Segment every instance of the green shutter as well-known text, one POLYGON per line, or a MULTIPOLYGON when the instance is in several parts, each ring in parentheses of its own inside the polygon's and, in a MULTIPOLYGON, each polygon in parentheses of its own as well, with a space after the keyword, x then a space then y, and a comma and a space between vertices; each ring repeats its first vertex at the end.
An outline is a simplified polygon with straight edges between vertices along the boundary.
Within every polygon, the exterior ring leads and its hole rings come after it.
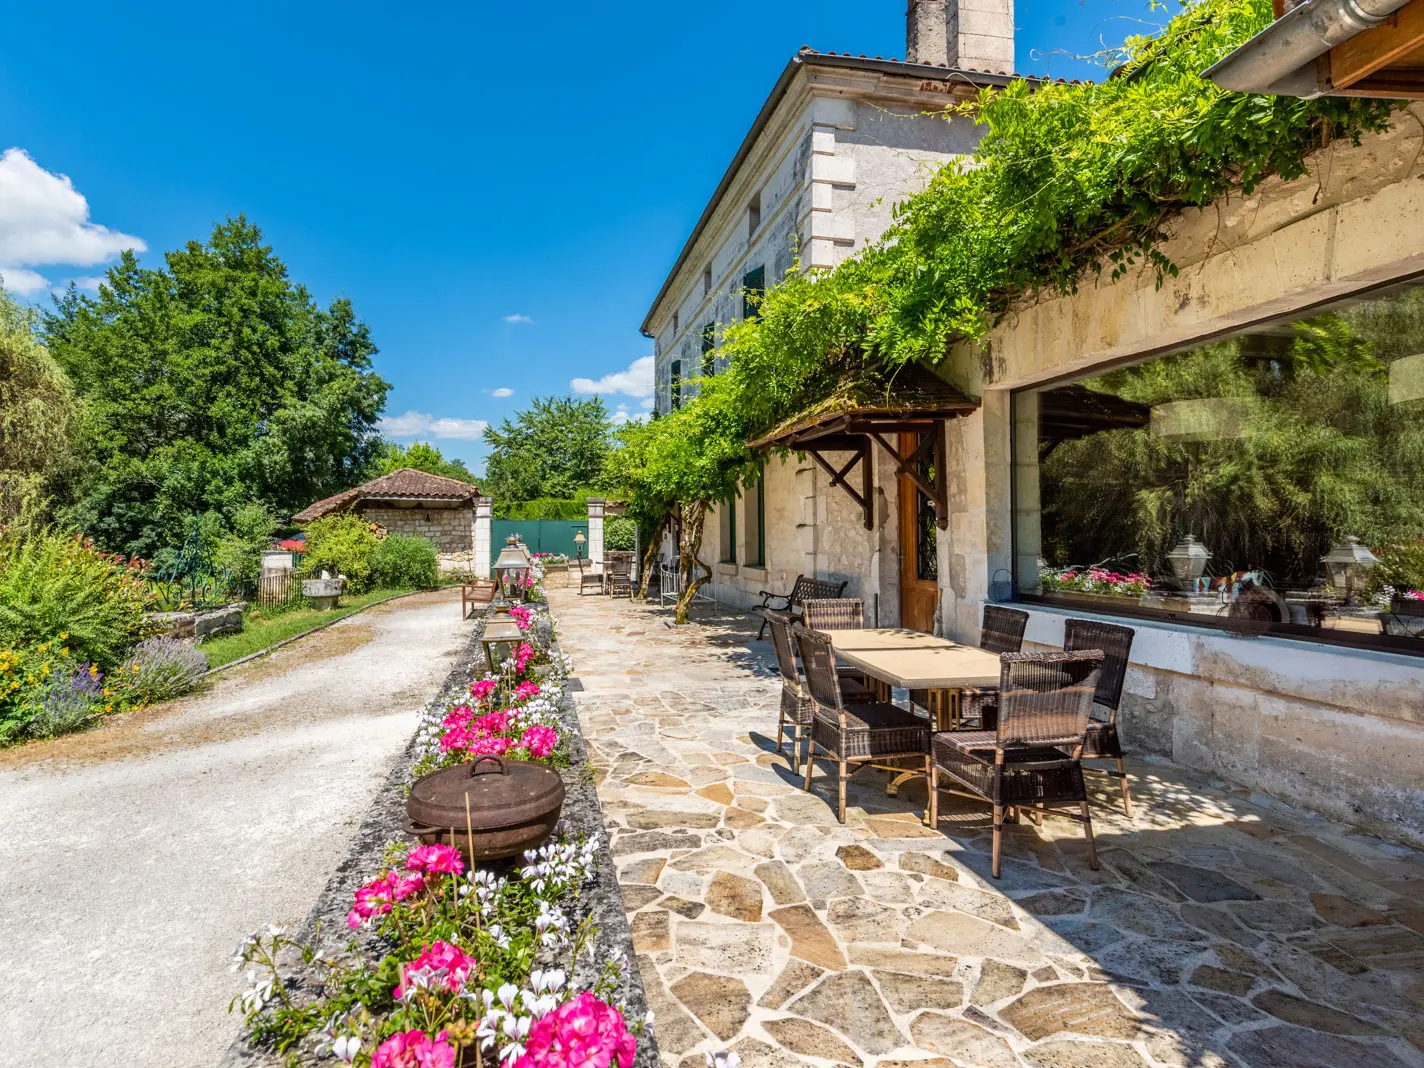
POLYGON ((765 293, 765 270, 764 265, 749 272, 743 278, 743 319, 754 319, 759 317, 759 310, 761 301, 765 293))

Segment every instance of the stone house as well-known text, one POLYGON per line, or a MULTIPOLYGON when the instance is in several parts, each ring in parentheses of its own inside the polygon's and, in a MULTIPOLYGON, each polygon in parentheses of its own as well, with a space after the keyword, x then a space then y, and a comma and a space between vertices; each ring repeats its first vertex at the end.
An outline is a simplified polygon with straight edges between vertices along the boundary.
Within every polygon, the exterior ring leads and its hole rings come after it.
MULTIPOLYGON (((786 591, 799 573, 846 581, 874 624, 910 626, 977 643, 984 604, 1008 600, 1029 613, 1029 645, 1060 646, 1067 617, 1090 617, 1127 624, 1136 631, 1121 718, 1128 746, 1385 834, 1424 842, 1424 613, 1411 606, 1424 590, 1359 593, 1325 561, 1351 548, 1346 531, 1319 531, 1319 544, 1272 549, 1269 561, 1222 547, 1256 521, 1247 514, 1176 513, 1170 538, 1198 535, 1214 558, 1194 571, 1160 555, 1149 565, 1123 550, 1082 556, 1103 534, 1082 527, 1095 514, 1109 536, 1134 503, 1092 467, 1116 455, 1112 442, 1201 443, 1202 450, 1252 434, 1252 419, 1279 418, 1297 347, 1344 325, 1381 363, 1314 388, 1291 435, 1303 439, 1322 426, 1367 418, 1405 435, 1424 429, 1424 258, 1424 105, 1415 104, 1384 133, 1322 147, 1299 180, 1267 180, 1249 198, 1236 194, 1180 216, 1163 251, 1181 272, 1159 284, 1153 272, 1085 279, 1076 295, 1043 294, 1016 307, 982 344, 958 343, 940 366, 912 368, 891 383, 847 383, 817 408, 789 419, 755 442, 771 452, 762 481, 708 520, 703 557, 714 569, 713 594, 720 602, 747 608, 762 590, 786 591), (1143 403, 1126 394, 1124 379, 1230 359, 1253 392, 1248 398, 1167 392, 1143 403), (1098 562, 1119 573, 1152 567, 1157 579, 1146 592, 1125 582, 1097 594, 1067 587, 1068 579, 1098 562)), ((650 318, 664 354, 675 339, 666 293, 650 318)), ((675 272, 670 287, 685 295, 687 279, 675 272)), ((1332 463, 1328 450, 1309 462, 1332 463)))
POLYGON ((292 517, 295 523, 304 524, 323 517, 348 512, 358 514, 390 532, 425 538, 435 546, 443 564, 466 563, 472 559, 476 545, 476 503, 481 500, 479 487, 461 481, 408 468, 404 468, 314 503, 292 517))

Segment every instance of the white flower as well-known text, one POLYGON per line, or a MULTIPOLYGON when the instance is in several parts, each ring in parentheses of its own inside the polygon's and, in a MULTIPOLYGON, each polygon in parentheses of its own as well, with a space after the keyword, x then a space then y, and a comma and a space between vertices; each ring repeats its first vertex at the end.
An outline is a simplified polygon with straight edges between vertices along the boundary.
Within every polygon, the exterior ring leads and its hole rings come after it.
POLYGON ((707 1068, 739 1068, 740 1056, 734 1052, 727 1051, 715 1053, 707 1052, 706 1057, 707 1068))
POLYGON ((344 1036, 336 1039, 333 1045, 333 1053, 338 1059, 348 1063, 352 1062, 362 1046, 360 1039, 354 1036, 344 1036))

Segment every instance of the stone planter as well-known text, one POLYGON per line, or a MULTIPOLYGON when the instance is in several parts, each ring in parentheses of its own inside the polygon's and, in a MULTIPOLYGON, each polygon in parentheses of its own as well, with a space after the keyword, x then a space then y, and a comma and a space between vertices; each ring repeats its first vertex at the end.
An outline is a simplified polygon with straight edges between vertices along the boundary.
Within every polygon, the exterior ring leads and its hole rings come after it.
POLYGON ((302 580, 302 594, 311 601, 313 607, 319 610, 328 610, 336 607, 339 597, 344 590, 345 578, 319 578, 302 580))
POLYGON ((291 551, 279 550, 270 550, 263 553, 261 563, 262 571, 292 570, 294 566, 294 555, 291 551))
POLYGON ((166 612, 149 614, 149 618, 156 622, 164 632, 181 640, 195 641, 218 634, 242 630, 243 616, 248 604, 240 601, 228 605, 192 612, 166 612))

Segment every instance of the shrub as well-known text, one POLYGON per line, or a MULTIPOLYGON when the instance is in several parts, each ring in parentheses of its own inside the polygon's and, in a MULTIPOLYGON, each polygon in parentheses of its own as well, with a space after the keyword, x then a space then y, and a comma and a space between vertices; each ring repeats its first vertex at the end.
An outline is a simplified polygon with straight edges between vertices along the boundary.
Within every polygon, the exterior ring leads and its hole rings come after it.
POLYGON ((155 590, 145 578, 141 562, 98 552, 84 539, 22 522, 0 530, 0 648, 28 648, 66 634, 63 643, 79 661, 90 661, 105 669, 119 663, 128 649, 153 629, 144 616, 155 600, 155 590))
POLYGON ((324 570, 336 575, 344 575, 348 580, 348 592, 359 593, 370 588, 376 554, 380 544, 367 521, 358 516, 349 514, 320 518, 306 526, 305 550, 300 573, 302 577, 317 577, 324 570))
POLYGON ((136 646, 131 657, 122 667, 114 685, 121 685, 130 699, 130 703, 147 704, 173 699, 193 690, 210 666, 206 655, 191 645, 169 636, 161 636, 145 640, 136 646))
POLYGON ((389 588, 434 588, 438 583, 438 558, 434 546, 425 538, 390 534, 380 543, 375 554, 373 566, 373 578, 377 586, 389 588))
POLYGON ((7 745, 31 737, 51 737, 88 726, 102 714, 117 707, 103 672, 94 664, 80 662, 64 642, 68 635, 63 633, 58 639, 23 648, 0 648, 0 745, 7 745))
POLYGON ((604 550, 629 551, 636 549, 636 521, 629 516, 607 516, 604 521, 604 550))
POLYGON ((238 507, 233 514, 232 531, 219 539, 215 555, 217 564, 229 572, 234 586, 240 588, 244 594, 255 591, 260 574, 262 554, 268 548, 277 525, 276 519, 264 503, 252 502, 238 507))

